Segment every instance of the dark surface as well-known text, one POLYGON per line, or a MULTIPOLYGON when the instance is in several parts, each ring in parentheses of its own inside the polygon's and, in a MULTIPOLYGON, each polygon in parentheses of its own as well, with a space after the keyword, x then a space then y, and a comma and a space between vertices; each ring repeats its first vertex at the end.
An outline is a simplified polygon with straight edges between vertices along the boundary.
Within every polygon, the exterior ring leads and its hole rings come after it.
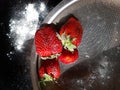
MULTIPOLYGON (((11 45, 11 40, 7 35, 10 31, 8 26, 11 14, 11 10, 15 5, 20 3, 21 5, 23 4, 36 2, 37 0, 6 0, 0 0, 0 90, 32 90, 32 86, 30 74, 30 69, 29 60, 25 59, 26 55, 30 55, 29 54, 27 49, 22 50, 24 51, 24 53, 22 52, 16 51, 13 45, 11 45), (15 52, 10 55, 9 54, 10 51, 15 52)), ((48 4, 46 5, 49 7, 48 10, 49 11, 53 9, 53 7, 57 5, 61 0, 49 0, 48 4)), ((33 42, 29 40, 27 44, 31 44, 33 42)), ((30 46, 29 46, 30 48, 32 47, 30 46)))

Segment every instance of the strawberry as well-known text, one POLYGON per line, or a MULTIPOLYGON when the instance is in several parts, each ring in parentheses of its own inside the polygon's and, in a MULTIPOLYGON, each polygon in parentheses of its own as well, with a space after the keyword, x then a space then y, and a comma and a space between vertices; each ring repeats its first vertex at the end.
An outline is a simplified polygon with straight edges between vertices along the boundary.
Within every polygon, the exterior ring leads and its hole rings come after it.
POLYGON ((52 60, 46 59, 48 60, 41 60, 41 65, 39 69, 39 77, 43 79, 45 80, 43 81, 53 81, 51 80, 55 79, 59 78, 60 74, 60 68, 59 63, 57 59, 50 59, 52 60))
POLYGON ((71 51, 75 51, 73 50, 78 47, 81 41, 82 37, 83 31, 82 27, 80 23, 76 18, 72 17, 70 17, 66 23, 62 26, 59 32, 60 36, 59 38, 60 38, 65 49, 67 49, 71 51))
POLYGON ((62 52, 62 44, 60 40, 58 38, 55 31, 55 27, 54 29, 51 25, 46 25, 42 27, 36 31, 35 36, 35 40, 34 38, 35 41, 36 51, 39 56, 43 59, 47 59, 52 58, 50 59, 57 57, 59 54, 60 53, 62 52))
POLYGON ((65 64, 69 64, 75 62, 78 58, 78 50, 76 49, 73 51, 72 52, 66 49, 63 49, 62 53, 58 58, 61 62, 65 64))

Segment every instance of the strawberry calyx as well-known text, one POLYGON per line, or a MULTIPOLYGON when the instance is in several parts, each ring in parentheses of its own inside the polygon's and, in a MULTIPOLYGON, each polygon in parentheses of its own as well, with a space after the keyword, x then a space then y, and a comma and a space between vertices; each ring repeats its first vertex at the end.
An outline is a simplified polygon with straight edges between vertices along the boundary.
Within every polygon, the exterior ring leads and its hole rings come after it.
POLYGON ((41 57, 42 60, 53 59, 58 57, 59 55, 60 57, 60 53, 56 53, 58 54, 54 54, 49 56, 43 57, 41 57))
POLYGON ((46 82, 52 82, 56 80, 56 79, 49 75, 45 73, 43 77, 41 78, 40 82, 44 84, 43 85, 47 86, 46 85, 46 82))
POLYGON ((76 46, 76 44, 75 46, 72 42, 76 40, 76 38, 71 38, 70 35, 66 35, 65 31, 61 36, 58 34, 57 35, 57 36, 61 41, 64 48, 65 49, 67 49, 72 52, 73 50, 74 52, 74 49, 78 48, 76 46))
POLYGON ((45 73, 42 79, 40 80, 45 81, 52 81, 56 79, 51 76, 45 73))

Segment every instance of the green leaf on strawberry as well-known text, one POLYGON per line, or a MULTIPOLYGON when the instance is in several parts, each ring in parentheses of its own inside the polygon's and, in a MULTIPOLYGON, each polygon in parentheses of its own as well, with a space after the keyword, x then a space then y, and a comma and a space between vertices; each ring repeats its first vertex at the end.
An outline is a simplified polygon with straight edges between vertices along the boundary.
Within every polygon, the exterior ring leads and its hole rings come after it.
POLYGON ((41 82, 44 86, 46 86, 46 82, 54 81, 55 79, 49 75, 48 74, 44 74, 44 77, 42 78, 38 81, 38 85, 40 85, 41 82))
POLYGON ((72 43, 75 39, 76 41, 76 38, 72 38, 71 40, 70 35, 66 35, 65 31, 61 36, 62 37, 58 36, 59 37, 61 41, 63 46, 64 46, 64 48, 69 50, 70 51, 75 51, 73 50, 77 48, 76 45, 75 45, 72 43))
POLYGON ((54 54, 47 57, 48 56, 44 57, 41 57, 42 60, 53 59, 58 57, 59 55, 60 57, 60 53, 56 54, 54 54))
POLYGON ((44 74, 44 77, 40 80, 45 81, 51 81, 56 80, 54 78, 47 74, 44 74))

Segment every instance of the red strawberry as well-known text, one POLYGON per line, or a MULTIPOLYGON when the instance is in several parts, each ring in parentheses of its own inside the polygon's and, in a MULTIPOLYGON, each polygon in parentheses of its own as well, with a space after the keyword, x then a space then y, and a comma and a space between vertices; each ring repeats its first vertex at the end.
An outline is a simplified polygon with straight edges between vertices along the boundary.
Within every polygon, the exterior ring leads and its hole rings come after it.
POLYGON ((65 64, 69 64, 75 62, 78 58, 79 54, 78 56, 78 50, 76 49, 72 52, 68 50, 64 49, 63 48, 62 54, 58 57, 61 62, 65 64))
POLYGON ((67 49, 71 51, 73 51, 77 46, 78 48, 79 43, 80 44, 82 37, 83 31, 82 27, 80 23, 76 18, 72 17, 70 17, 66 23, 62 26, 59 32, 61 37, 60 37, 62 41, 62 43, 65 49, 67 49))
POLYGON ((48 60, 41 60, 41 65, 39 71, 39 76, 40 78, 44 78, 45 81, 52 81, 54 77, 55 79, 59 78, 60 74, 60 68, 59 63, 57 59, 50 59, 52 60, 46 59, 48 60))
POLYGON ((36 34, 35 35, 35 41, 36 51, 39 56, 41 56, 41 58, 46 59, 50 58, 54 58, 58 56, 59 54, 60 52, 61 54, 62 48, 62 43, 61 42, 56 35, 55 29, 50 25, 46 25, 37 30, 36 34))

